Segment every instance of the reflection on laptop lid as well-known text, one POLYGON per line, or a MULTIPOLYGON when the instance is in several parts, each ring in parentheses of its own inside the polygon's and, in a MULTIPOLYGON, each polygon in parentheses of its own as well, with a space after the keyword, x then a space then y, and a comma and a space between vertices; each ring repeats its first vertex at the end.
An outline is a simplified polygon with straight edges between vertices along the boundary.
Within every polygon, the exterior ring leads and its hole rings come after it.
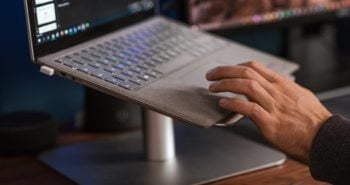
POLYGON ((35 32, 30 34, 30 36, 34 44, 31 52, 33 61, 34 61, 39 57, 60 50, 106 33, 147 18, 153 15, 155 5, 152 0, 106 0, 102 1, 98 0, 86 0, 82 1, 70 0, 32 0, 34 1, 29 1, 27 9, 34 10, 33 12, 28 12, 34 14, 29 17, 32 26, 31 30, 35 30, 35 32))

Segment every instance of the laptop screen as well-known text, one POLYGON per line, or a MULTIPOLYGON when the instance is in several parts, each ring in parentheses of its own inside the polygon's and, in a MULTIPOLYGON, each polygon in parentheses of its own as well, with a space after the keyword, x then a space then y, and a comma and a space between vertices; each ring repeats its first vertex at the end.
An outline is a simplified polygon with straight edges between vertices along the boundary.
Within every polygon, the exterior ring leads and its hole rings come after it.
POLYGON ((135 16, 153 10, 155 5, 152 0, 28 0, 27 4, 30 20, 31 38, 34 49, 34 53, 37 55, 47 54, 52 52, 58 48, 62 49, 88 39, 91 39, 93 35, 100 35, 96 33, 107 32, 128 23, 132 23, 135 16), (124 24, 120 21, 124 20, 124 24))

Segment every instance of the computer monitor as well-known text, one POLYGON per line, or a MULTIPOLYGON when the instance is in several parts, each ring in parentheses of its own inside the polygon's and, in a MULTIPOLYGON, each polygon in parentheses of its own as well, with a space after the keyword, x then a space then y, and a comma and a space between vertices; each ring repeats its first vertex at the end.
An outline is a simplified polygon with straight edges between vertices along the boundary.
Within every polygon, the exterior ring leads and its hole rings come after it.
POLYGON ((306 21, 308 20, 315 21, 315 19, 328 19, 334 17, 339 17, 348 16, 350 11, 350 0, 188 0, 188 19, 189 23, 198 27, 203 30, 213 30, 234 29, 250 27, 259 25, 263 25, 281 23, 286 23, 290 25, 290 21, 306 21))
POLYGON ((182 0, 177 0, 186 6, 185 11, 185 18, 188 23, 201 30, 209 31, 216 34, 233 39, 244 44, 279 55, 288 59, 299 63, 302 66, 296 75, 298 83, 316 92, 320 92, 349 85, 350 66, 348 60, 349 47, 348 30, 350 29, 343 26, 339 27, 340 24, 348 24, 350 12, 350 0, 190 0, 186 1, 182 0), (323 49, 323 56, 333 56, 334 58, 321 57, 317 58, 320 55, 312 55, 323 49), (314 66, 328 66, 323 68, 318 68, 314 66), (266 39, 269 39, 269 44, 266 44, 266 39), (320 77, 323 77, 322 83, 320 83, 320 77), (320 65, 320 58, 324 59, 320 65), (317 46, 313 43, 317 40, 317 46))

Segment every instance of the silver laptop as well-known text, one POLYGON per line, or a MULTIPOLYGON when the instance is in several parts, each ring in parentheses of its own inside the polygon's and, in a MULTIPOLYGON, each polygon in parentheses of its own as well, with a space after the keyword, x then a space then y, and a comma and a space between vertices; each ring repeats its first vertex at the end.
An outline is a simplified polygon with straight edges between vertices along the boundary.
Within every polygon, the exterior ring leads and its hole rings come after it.
POLYGON ((205 79, 206 72, 215 67, 225 65, 232 65, 251 60, 260 61, 272 69, 284 75, 289 75, 297 69, 297 65, 210 34, 195 30, 179 22, 157 15, 155 2, 151 0, 25 0, 27 22, 32 60, 41 66, 41 72, 50 75, 58 75, 116 97, 139 104, 147 108, 200 127, 210 127, 216 125, 231 125, 238 121, 243 116, 218 108, 218 100, 222 97, 236 97, 240 95, 226 93, 220 94, 210 94, 207 89, 210 83, 205 79))

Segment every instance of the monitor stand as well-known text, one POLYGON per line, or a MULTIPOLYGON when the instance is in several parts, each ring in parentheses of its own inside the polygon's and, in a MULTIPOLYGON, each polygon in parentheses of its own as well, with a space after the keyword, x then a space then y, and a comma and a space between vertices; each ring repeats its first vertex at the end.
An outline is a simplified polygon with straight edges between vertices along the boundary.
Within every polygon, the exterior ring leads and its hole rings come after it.
POLYGON ((286 156, 279 152, 243 138, 219 128, 203 129, 195 128, 180 124, 176 124, 174 128, 173 119, 151 111, 145 111, 145 120, 143 132, 138 132, 117 136, 107 139, 66 146, 42 153, 38 158, 44 163, 73 181, 79 184, 88 185, 105 185, 126 184, 130 185, 151 184, 149 185, 160 184, 174 185, 181 184, 202 184, 241 174, 275 166, 284 163, 286 156))

